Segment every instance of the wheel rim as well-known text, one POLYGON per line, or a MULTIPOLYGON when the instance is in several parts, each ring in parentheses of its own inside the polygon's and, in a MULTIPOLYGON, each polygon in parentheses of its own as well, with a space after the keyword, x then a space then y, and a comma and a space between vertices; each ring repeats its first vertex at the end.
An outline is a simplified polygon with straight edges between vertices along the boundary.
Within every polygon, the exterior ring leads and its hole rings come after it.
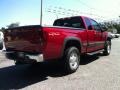
POLYGON ((71 53, 69 60, 69 63, 72 70, 74 70, 78 68, 79 64, 79 58, 78 54, 74 52, 75 53, 71 53))
POLYGON ((108 45, 107 48, 107 52, 110 53, 111 49, 110 45, 108 45))

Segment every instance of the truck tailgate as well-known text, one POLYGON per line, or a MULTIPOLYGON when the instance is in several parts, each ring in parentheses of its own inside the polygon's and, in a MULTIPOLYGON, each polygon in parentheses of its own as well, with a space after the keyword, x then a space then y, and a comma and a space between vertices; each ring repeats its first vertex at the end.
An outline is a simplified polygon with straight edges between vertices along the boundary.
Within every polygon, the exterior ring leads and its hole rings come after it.
POLYGON ((41 41, 42 36, 41 32, 42 32, 40 24, 39 26, 37 25, 33 26, 26 26, 9 29, 6 29, 4 33, 5 41, 5 46, 7 51, 17 51, 32 52, 41 52, 42 48, 42 39, 41 41))

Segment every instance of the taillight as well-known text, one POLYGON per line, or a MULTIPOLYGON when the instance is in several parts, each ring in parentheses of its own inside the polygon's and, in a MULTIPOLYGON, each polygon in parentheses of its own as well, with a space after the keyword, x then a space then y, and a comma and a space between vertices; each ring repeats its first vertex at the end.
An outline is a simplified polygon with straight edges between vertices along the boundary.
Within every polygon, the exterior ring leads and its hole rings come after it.
POLYGON ((41 44, 41 45, 45 45, 47 40, 47 35, 46 31, 42 30, 39 30, 39 37, 40 35, 39 40, 41 44))
POLYGON ((34 29, 35 33, 34 31, 35 34, 33 38, 35 38, 31 40, 31 43, 36 44, 38 44, 42 46, 44 41, 43 37, 43 33, 41 29, 41 27, 39 30, 37 27, 35 31, 34 29))

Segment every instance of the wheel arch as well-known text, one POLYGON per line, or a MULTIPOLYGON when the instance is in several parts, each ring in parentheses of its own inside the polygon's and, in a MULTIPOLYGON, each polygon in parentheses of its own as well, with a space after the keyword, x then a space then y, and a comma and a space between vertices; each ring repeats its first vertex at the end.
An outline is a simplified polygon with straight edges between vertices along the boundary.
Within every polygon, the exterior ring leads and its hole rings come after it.
POLYGON ((64 52, 67 48, 68 48, 72 46, 74 46, 78 48, 80 53, 81 53, 82 43, 81 45, 81 40, 79 38, 75 37, 67 37, 69 38, 65 38, 64 41, 63 47, 62 50, 62 54, 61 54, 63 58, 64 52))
POLYGON ((110 44, 113 44, 111 42, 111 38, 109 37, 108 36, 105 42, 106 43, 108 41, 110 41, 110 44))

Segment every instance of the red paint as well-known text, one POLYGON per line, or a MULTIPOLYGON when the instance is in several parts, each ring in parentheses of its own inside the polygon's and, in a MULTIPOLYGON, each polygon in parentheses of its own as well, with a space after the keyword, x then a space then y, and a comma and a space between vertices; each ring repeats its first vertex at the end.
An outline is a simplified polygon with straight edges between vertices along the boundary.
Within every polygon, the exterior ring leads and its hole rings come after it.
MULTIPOLYGON (((52 26, 54 27, 48 27, 32 26, 22 27, 11 29, 6 30, 5 35, 5 45, 7 50, 14 51, 30 52, 34 52, 43 53, 45 59, 53 59, 60 58, 63 50, 64 43, 66 38, 73 37, 78 38, 81 42, 81 53, 85 53, 93 51, 104 48, 104 44, 107 36, 107 32, 103 32, 94 30, 93 25, 91 30, 88 30, 85 20, 84 20, 85 18, 90 19, 90 18, 85 17, 81 16, 78 18, 81 18, 85 27, 83 30, 73 28, 61 27, 52 26)), ((64 18, 64 20, 67 19, 69 18, 64 18)))

